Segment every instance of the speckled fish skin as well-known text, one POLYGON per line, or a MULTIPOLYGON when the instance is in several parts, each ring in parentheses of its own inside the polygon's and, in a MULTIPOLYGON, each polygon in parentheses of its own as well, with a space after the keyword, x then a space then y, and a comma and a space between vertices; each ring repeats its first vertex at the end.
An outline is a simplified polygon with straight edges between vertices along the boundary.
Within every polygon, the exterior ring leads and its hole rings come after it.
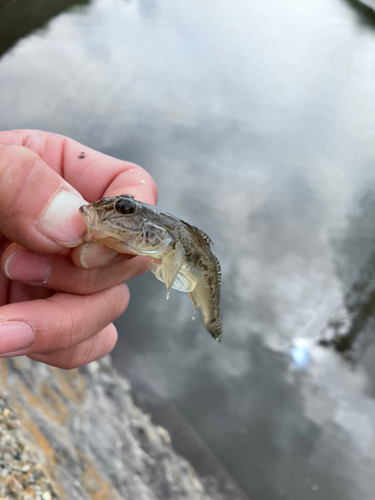
POLYGON ((132 195, 125 194, 117 197, 109 197, 80 208, 80 212, 88 227, 86 241, 96 241, 120 252, 150 257, 149 267, 156 277, 167 285, 167 299, 172 288, 182 291, 188 292, 194 307, 194 316, 197 307, 200 307, 204 326, 216 340, 221 341, 222 327, 221 311, 219 307, 221 276, 219 261, 210 250, 211 240, 204 232, 172 215, 134 199, 132 195))

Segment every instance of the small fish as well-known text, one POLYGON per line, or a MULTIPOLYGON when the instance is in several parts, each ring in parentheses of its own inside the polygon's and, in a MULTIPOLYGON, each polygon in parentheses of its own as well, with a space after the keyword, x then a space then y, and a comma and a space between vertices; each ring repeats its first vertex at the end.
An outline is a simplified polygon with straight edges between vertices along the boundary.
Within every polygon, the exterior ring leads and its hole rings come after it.
POLYGON ((167 299, 172 288, 189 294, 194 306, 194 318, 197 307, 201 309, 204 326, 215 339, 221 341, 222 327, 221 313, 219 306, 221 274, 219 261, 209 249, 212 242, 204 232, 172 215, 134 199, 132 195, 125 194, 117 197, 109 197, 79 208, 88 228, 85 241, 96 241, 120 252, 150 257, 149 267, 156 277, 167 285, 167 299))

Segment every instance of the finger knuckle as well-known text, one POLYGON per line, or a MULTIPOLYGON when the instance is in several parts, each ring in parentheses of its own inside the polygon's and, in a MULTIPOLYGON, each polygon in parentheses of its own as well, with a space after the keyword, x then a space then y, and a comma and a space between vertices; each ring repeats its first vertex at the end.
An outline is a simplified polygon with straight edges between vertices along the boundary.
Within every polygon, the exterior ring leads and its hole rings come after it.
POLYGON ((3 168, 10 167, 14 166, 14 162, 20 163, 23 165, 27 165, 36 161, 39 157, 34 151, 24 146, 18 145, 6 144, 0 148, 0 156, 2 163, 3 168))
POLYGON ((96 269, 84 270, 81 274, 81 278, 76 285, 77 286, 76 293, 83 294, 87 294, 99 291, 104 288, 106 288, 106 285, 111 278, 111 270, 105 267, 104 268, 96 269))
POLYGON ((110 313, 112 319, 114 319, 121 315, 126 309, 128 305, 129 301, 129 292, 127 287, 124 283, 113 287, 107 290, 106 292, 107 309, 110 313))
POLYGON ((70 348, 76 344, 77 332, 77 324, 78 320, 75 316, 74 312, 70 309, 68 307, 64 307, 57 302, 55 302, 56 309, 55 312, 56 316, 60 319, 56 327, 55 333, 51 341, 54 343, 54 349, 59 350, 70 348))
POLYGON ((23 146, 7 145, 0 149, 0 175, 1 195, 0 204, 2 213, 4 217, 18 211, 19 207, 19 203, 9 203, 10 198, 19 200, 22 199, 22 193, 27 185, 27 181, 33 176, 31 174, 34 170, 36 165, 40 159, 36 153, 29 149, 23 146))

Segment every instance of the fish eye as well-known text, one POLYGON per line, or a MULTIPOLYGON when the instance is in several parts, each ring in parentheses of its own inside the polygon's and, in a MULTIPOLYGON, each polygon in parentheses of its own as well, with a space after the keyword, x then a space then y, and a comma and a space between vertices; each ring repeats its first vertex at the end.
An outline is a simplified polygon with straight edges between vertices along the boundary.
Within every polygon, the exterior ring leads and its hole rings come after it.
POLYGON ((115 210, 120 213, 125 215, 126 214, 133 214, 136 208, 135 204, 132 200, 128 199, 120 199, 115 205, 115 210))

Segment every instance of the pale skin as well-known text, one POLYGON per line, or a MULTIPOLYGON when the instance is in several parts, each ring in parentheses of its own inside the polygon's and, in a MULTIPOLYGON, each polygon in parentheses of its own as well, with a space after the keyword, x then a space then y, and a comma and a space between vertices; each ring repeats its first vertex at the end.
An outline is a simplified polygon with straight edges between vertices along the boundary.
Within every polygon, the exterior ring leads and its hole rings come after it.
POLYGON ((118 253, 97 243, 85 244, 83 240, 87 228, 78 211, 79 206, 105 197, 131 193, 138 200, 155 205, 157 200, 157 188, 150 175, 137 165, 105 155, 60 135, 30 130, 0 132, 0 250, 1 260, 0 283, 0 357, 8 357, 26 355, 35 360, 64 369, 71 369, 101 358, 112 350, 117 340, 117 331, 112 322, 126 310, 129 299, 129 289, 123 281, 147 271, 147 259, 118 253))

